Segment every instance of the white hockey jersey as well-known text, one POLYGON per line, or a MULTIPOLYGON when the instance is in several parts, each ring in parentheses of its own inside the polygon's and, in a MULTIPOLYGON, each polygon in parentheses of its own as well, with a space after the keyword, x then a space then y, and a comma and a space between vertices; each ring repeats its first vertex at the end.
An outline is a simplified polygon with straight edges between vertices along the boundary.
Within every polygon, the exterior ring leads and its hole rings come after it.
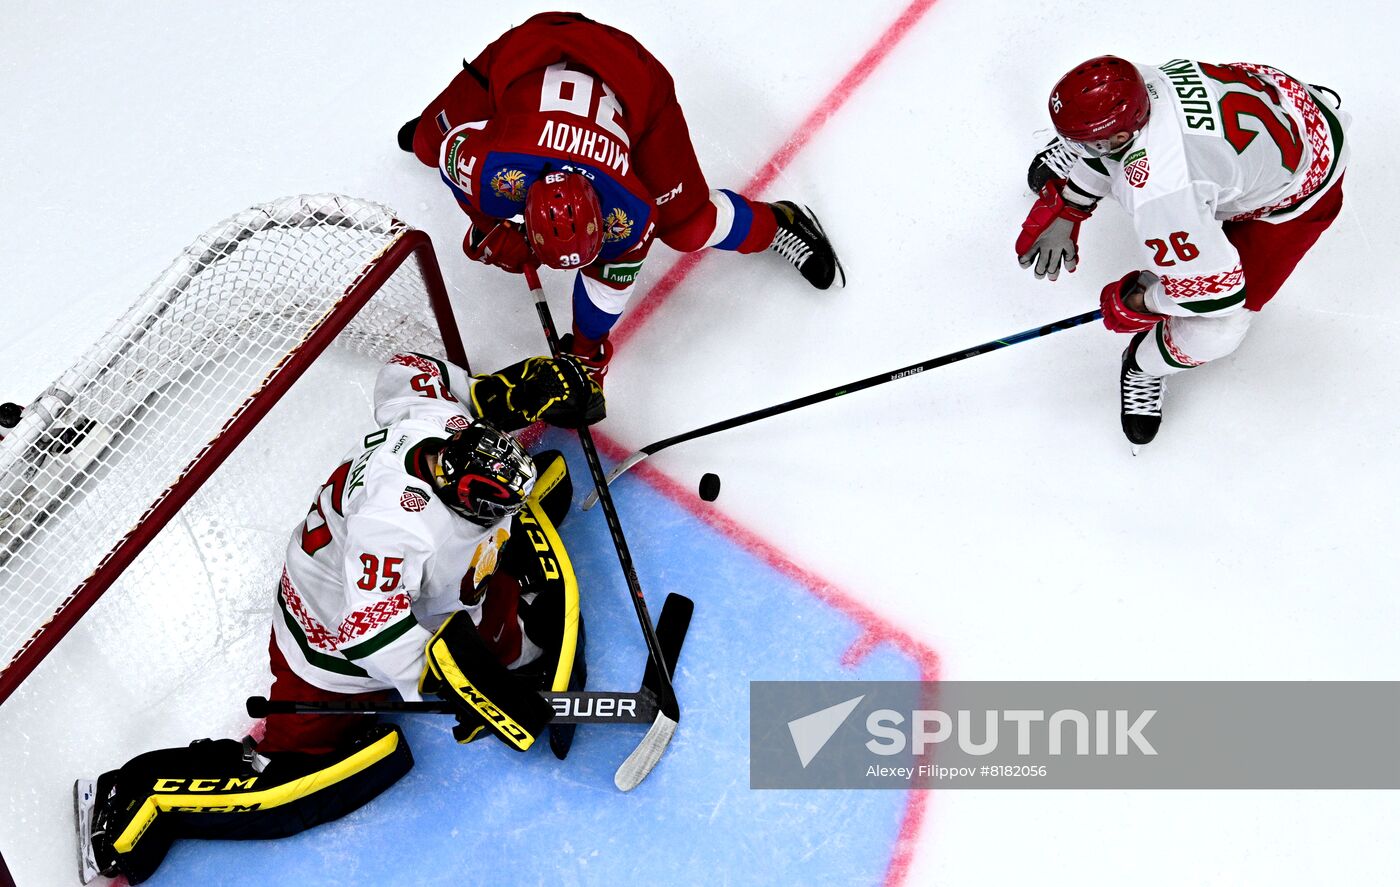
POLYGON ((470 376, 456 365, 417 354, 397 354, 380 370, 375 387, 374 416, 380 426, 351 449, 318 494, 304 522, 293 530, 278 591, 273 634, 292 671, 309 683, 333 692, 356 693, 395 688, 407 700, 418 699, 417 685, 424 663, 424 648, 433 631, 455 610, 468 609, 475 623, 480 621, 480 601, 466 607, 464 600, 495 568, 498 554, 509 536, 510 517, 485 529, 457 515, 436 497, 421 463, 425 441, 432 446, 472 421, 469 409, 457 396, 468 397, 470 376))
POLYGON ((1079 159, 1068 177, 1074 189, 1096 198, 1111 194, 1127 210, 1159 280, 1145 294, 1149 311, 1180 316, 1228 313, 1244 309, 1247 284, 1238 253, 1221 228, 1224 222, 1257 219, 1277 224, 1303 213, 1341 179, 1349 156, 1344 132, 1350 119, 1303 83, 1275 69, 1255 64, 1218 65, 1179 59, 1157 67, 1139 66, 1150 98, 1150 120, 1138 137, 1117 153, 1097 160, 1079 159))

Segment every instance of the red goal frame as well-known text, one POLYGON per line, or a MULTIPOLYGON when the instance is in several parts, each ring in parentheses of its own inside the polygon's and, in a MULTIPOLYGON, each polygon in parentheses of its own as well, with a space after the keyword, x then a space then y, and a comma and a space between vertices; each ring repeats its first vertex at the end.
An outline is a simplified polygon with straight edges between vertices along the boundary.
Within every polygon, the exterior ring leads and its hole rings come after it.
POLYGON ((410 257, 417 262, 448 360, 470 369, 432 242, 426 233, 409 227, 384 252, 366 266, 325 319, 265 377, 261 385, 224 424, 219 433, 200 450, 171 485, 160 494, 131 529, 101 560, 92 574, 61 602, 53 616, 30 636, 0 673, 0 706, 3 704, 257 425, 386 282, 410 257))

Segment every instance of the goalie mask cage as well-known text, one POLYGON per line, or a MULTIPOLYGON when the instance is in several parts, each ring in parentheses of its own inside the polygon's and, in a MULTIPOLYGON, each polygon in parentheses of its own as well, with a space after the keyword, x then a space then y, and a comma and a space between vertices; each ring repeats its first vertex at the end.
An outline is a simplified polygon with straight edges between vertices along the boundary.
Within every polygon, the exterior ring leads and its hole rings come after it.
POLYGON ((207 232, 190 245, 110 330, 25 411, 21 423, 0 442, 0 681, 2 704, 202 485, 319 355, 331 346, 382 360, 403 349, 443 354, 464 367, 468 365, 430 240, 377 203, 334 195, 290 197, 243 211, 207 232))

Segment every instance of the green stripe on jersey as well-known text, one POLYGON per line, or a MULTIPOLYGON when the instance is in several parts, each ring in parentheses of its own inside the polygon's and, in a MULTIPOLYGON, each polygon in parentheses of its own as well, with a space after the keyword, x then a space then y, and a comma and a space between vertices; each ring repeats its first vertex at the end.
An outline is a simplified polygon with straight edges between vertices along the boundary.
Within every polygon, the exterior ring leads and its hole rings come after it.
POLYGON ((1219 311, 1232 307, 1245 301, 1246 297, 1246 290, 1242 287, 1236 294, 1218 299, 1186 302, 1180 302, 1181 306, 1193 312, 1201 314, 1219 311))
POLYGON ((418 624, 415 615, 410 611, 403 617, 382 629, 373 637, 356 644, 339 648, 339 652, 348 659, 354 660, 363 658, 381 649, 398 638, 418 624))
POLYGON ((1268 214, 1265 218, 1277 218, 1290 215, 1296 211, 1314 196, 1326 190, 1337 170, 1343 143, 1344 135, 1340 122, 1326 103, 1309 93, 1309 97, 1319 109, 1326 120, 1333 140, 1333 157, 1327 176, 1308 196, 1294 205, 1268 214))
POLYGON ((1174 358, 1166 346, 1164 339, 1164 333, 1166 322, 1164 321, 1156 324, 1155 334, 1155 338, 1162 357, 1168 365, 1180 369, 1188 369, 1193 368, 1193 365, 1185 364, 1178 361, 1174 358))
POLYGON ((370 677, 366 671, 346 660, 328 654, 311 647, 300 625, 288 609, 283 595, 279 592, 278 603, 287 626, 307 662, 314 666, 333 673, 355 677, 370 677))

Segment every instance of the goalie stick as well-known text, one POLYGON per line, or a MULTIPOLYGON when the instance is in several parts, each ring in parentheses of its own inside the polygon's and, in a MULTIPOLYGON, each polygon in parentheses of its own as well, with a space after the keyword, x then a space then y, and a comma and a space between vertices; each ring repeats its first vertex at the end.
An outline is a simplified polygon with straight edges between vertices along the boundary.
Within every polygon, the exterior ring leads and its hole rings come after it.
MULTIPOLYGON (((620 691, 574 691, 541 693, 556 712, 549 724, 634 724, 651 722, 657 717, 661 678, 649 658, 640 689, 634 692, 620 691)), ((260 719, 270 714, 372 714, 400 712, 454 714, 456 710, 447 702, 434 700, 417 702, 391 701, 317 701, 269 700, 261 695, 246 699, 246 709, 249 716, 260 719)), ((694 606, 692 599, 677 593, 669 593, 664 603, 655 632, 662 650, 666 673, 673 673, 686 637, 694 606)))
MULTIPOLYGON (((582 427, 577 432, 605 517, 647 647, 650 661, 656 669, 657 712, 651 726, 639 744, 616 771, 614 782, 620 791, 631 791, 654 769, 675 733, 680 715, 670 671, 650 618, 639 581, 614 504, 607 490, 607 482, 595 444, 587 427, 582 427)), ((533 297, 542 328, 554 356, 559 357, 559 339, 536 268, 527 263, 523 274, 533 297)))
POLYGON ((675 445, 866 389, 1013 345, 1101 319, 1102 310, 1094 310, 1042 326, 897 369, 723 420, 651 443, 625 457, 608 475, 603 485, 585 498, 581 508, 589 511, 599 500, 599 492, 627 471, 650 456, 675 445))
MULTIPOLYGON (((657 717, 658 673, 649 659, 640 688, 637 692, 575 691, 542 694, 553 706, 556 715, 549 722, 551 727, 562 724, 645 724, 657 717)), ((246 710, 251 717, 262 718, 270 714, 305 714, 456 713, 443 701, 397 702, 269 700, 255 695, 246 700, 246 710)), ((92 848, 92 812, 96 798, 96 779, 80 778, 74 782, 73 800, 77 835, 78 866, 82 883, 87 884, 100 874, 92 848)), ((666 674, 674 670, 687 634, 694 605, 692 599, 672 592, 664 602, 656 630, 664 655, 666 674)))

